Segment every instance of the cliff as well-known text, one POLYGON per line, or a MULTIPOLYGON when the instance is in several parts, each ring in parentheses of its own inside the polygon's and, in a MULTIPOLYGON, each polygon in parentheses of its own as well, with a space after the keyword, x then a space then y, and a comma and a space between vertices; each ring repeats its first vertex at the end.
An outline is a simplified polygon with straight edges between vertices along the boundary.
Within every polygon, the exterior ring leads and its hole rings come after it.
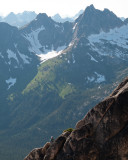
POLYGON ((128 78, 126 78, 113 92, 112 94, 97 105, 85 115, 85 117, 77 123, 74 131, 70 132, 68 131, 63 133, 52 143, 47 142, 43 148, 34 149, 24 160, 127 160, 128 158, 128 78))

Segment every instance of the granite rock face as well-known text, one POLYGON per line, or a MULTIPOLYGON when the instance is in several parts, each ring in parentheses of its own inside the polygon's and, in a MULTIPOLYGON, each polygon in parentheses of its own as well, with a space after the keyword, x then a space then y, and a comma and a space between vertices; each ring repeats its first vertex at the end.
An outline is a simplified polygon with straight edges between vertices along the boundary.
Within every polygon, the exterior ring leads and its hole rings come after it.
POLYGON ((50 142, 47 142, 44 146, 43 148, 37 148, 35 149, 31 152, 30 153, 27 157, 26 156, 24 160, 42 160, 44 157, 48 148, 49 148, 50 144, 50 142))
POLYGON ((126 78, 113 92, 111 95, 97 105, 91 110, 87 113, 83 119, 76 124, 76 129, 72 133, 68 132, 64 133, 59 137, 51 144, 47 147, 44 146, 42 149, 38 149, 34 150, 29 154, 25 160, 127 160, 128 158, 128 78, 126 78), (42 157, 41 151, 46 148, 42 157), (33 158, 35 154, 37 158, 33 158))

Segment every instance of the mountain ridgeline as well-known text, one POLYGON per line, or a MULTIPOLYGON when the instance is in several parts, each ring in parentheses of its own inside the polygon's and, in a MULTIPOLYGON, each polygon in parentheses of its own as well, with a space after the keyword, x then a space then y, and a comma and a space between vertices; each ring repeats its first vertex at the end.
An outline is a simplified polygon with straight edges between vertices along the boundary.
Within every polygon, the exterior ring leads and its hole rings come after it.
MULTIPOLYGON (((0 22, 4 22, 10 24, 11 26, 15 26, 19 28, 20 28, 26 25, 36 18, 37 14, 33 11, 34 12, 30 11, 23 11, 25 12, 15 14, 15 13, 12 12, 8 14, 8 15, 4 17, 0 16, 0 22)), ((72 17, 68 17, 62 18, 59 14, 55 14, 55 15, 51 17, 54 21, 58 22, 62 22, 63 23, 67 21, 71 22, 75 21, 75 19, 79 17, 79 15, 83 13, 83 10, 80 10, 76 15, 72 17)), ((126 20, 124 19, 123 18, 122 16, 122 19, 123 20, 126 20)))
POLYGON ((36 18, 37 14, 34 12, 28 11, 24 11, 24 12, 16 14, 12 12, 8 14, 8 15, 4 17, 0 17, 0 22, 4 22, 10 24, 11 26, 15 26, 19 28, 27 24, 31 21, 36 18))
POLYGON ((18 29, 3 22, 0 23, 0 84, 0 98, 1 96, 0 105, 0 159, 8 160, 23 159, 31 149, 37 146, 42 146, 47 141, 52 134, 55 137, 59 135, 66 128, 74 127, 76 122, 80 119, 96 104, 109 94, 128 73, 128 31, 127 18, 124 22, 113 13, 107 9, 103 11, 95 9, 93 5, 91 5, 73 22, 63 22, 65 23, 56 22, 45 14, 38 14, 37 17, 24 27, 18 29))

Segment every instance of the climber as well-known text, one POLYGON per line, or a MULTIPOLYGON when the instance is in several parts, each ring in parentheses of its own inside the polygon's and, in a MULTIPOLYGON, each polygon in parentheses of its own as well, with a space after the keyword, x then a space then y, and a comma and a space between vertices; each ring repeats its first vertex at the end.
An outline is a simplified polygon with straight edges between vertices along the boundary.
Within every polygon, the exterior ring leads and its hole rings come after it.
POLYGON ((50 142, 53 143, 54 141, 54 139, 52 135, 51 138, 50 142))

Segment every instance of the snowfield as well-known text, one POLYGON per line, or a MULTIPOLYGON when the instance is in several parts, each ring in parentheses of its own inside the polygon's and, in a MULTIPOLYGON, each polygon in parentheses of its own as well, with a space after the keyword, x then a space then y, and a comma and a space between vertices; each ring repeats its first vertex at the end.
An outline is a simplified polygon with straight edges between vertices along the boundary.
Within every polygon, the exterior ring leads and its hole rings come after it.
MULTIPOLYGON (((62 46, 59 46, 55 51, 53 44, 51 48, 52 49, 46 49, 48 48, 47 44, 46 46, 42 46, 39 41, 38 36, 41 31, 45 30, 45 28, 43 25, 42 27, 34 31, 32 30, 33 31, 29 34, 24 34, 23 36, 30 42, 29 51, 32 52, 33 52, 40 58, 41 62, 42 63, 48 60, 49 59, 53 58, 61 54, 63 50, 67 47, 66 45, 62 46)), ((55 27, 60 27, 60 26, 56 24, 55 27)), ((25 58, 27 57, 23 57, 21 58, 25 58)), ((26 63, 28 63, 27 60, 26 63)))
POLYGON ((40 49, 42 46, 39 41, 38 36, 41 31, 45 30, 45 28, 46 27, 42 26, 41 27, 34 31, 32 30, 33 31, 29 34, 25 34, 23 35, 30 43, 29 51, 32 52, 34 52, 36 54, 40 54, 41 53, 40 49))
POLYGON ((89 43, 88 45, 90 46, 92 50, 97 52, 98 53, 100 54, 98 55, 104 56, 108 56, 120 58, 124 60, 126 60, 127 57, 128 59, 128 54, 126 54, 128 53, 124 54, 125 49, 127 52, 128 48, 128 25, 125 25, 119 28, 112 29, 108 32, 107 33, 102 31, 102 32, 99 33, 101 34, 95 34, 91 35, 88 37, 89 43), (110 46, 114 48, 111 50, 110 46))
POLYGON ((9 79, 5 81, 8 85, 7 91, 8 90, 13 86, 14 86, 16 82, 16 78, 14 78, 10 77, 9 79))
POLYGON ((38 57, 39 55, 41 62, 42 63, 48 60, 49 59, 53 58, 60 55, 62 52, 67 46, 66 45, 58 47, 55 51, 53 48, 53 46, 51 50, 44 49, 46 50, 43 51, 45 52, 41 54, 37 54, 38 57))

